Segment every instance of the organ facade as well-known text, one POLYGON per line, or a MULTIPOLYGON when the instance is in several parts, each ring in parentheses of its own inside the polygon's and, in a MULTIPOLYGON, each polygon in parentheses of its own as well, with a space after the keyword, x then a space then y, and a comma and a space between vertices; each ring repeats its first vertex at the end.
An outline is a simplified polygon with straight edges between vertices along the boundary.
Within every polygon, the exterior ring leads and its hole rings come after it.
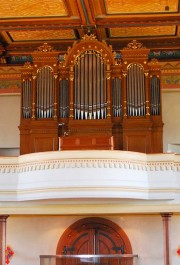
POLYGON ((22 69, 22 90, 20 132, 20 150, 21 154, 36 152, 63 150, 121 150, 134 151, 146 153, 155 153, 162 152, 162 144, 163 126, 161 110, 161 92, 160 77, 161 71, 160 66, 157 60, 149 60, 148 55, 150 51, 140 43, 134 40, 117 54, 104 42, 99 42, 94 35, 85 35, 83 39, 79 42, 75 42, 73 46, 69 48, 66 54, 60 59, 58 51, 53 50, 51 46, 47 44, 40 46, 32 55, 33 63, 26 63, 22 69))

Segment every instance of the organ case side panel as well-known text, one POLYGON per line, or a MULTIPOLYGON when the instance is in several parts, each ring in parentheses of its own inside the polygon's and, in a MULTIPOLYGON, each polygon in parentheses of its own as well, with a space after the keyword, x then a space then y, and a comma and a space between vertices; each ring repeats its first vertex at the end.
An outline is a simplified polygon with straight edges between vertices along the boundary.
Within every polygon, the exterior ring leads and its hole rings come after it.
POLYGON ((22 70, 22 83, 21 118, 19 129, 20 129, 20 154, 24 154, 34 152, 49 151, 58 150, 58 131, 57 108, 57 96, 56 94, 58 74, 57 72, 58 66, 58 52, 53 50, 53 48, 46 43, 41 46, 32 54, 33 62, 32 64, 26 63, 22 70))

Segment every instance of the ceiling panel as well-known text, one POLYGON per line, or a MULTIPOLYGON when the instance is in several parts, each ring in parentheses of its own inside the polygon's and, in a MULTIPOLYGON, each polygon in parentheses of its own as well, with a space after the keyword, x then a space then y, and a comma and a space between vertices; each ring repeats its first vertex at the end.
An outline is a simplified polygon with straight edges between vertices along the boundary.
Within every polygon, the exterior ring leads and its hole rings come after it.
POLYGON ((158 26, 140 27, 129 27, 115 28, 111 28, 109 29, 109 33, 110 37, 116 37, 114 38, 120 37, 118 38, 129 37, 138 37, 157 36, 175 36, 176 32, 176 26, 172 25, 173 26, 158 26))
POLYGON ((172 12, 178 12, 178 0, 138 0, 134 1, 130 0, 120 0, 122 1, 116 0, 104 0, 105 8, 107 14, 146 14, 151 13, 155 14, 162 13, 167 13, 167 11, 172 12))
POLYGON ((61 53, 66 52, 69 46, 73 45, 73 42, 79 40, 86 34, 94 34, 99 41, 104 41, 116 51, 124 48, 132 39, 136 39, 145 46, 158 54, 167 53, 168 51, 179 52, 180 48, 180 13, 179 0, 84 0, 6 0, 8 1, 0 0, 0 16, 1 20, 0 27, 0 55, 5 57, 29 55, 41 45, 45 42, 47 42, 61 53))
POLYGON ((23 41, 37 41, 53 40, 76 39, 76 37, 74 33, 74 30, 70 29, 64 30, 53 30, 49 29, 51 30, 44 30, 38 31, 40 30, 22 31, 9 31, 9 34, 11 38, 14 42, 23 41))
POLYGON ((57 17, 66 16, 68 15, 68 11, 65 2, 62 0, 52 0, 54 1, 48 0, 15 0, 17 1, 12 0, 4 1, 5 0, 0 0, 0 7, 1 5, 0 11, 0 15, 1 19, 4 18, 22 18, 49 17, 57 17))

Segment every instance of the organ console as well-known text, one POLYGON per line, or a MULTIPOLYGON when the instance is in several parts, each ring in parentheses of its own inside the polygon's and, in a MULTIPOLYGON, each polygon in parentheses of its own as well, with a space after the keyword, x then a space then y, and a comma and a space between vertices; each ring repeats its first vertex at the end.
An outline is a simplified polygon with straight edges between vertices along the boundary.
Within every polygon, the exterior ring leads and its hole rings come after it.
POLYGON ((32 55, 33 63, 31 64, 27 62, 22 69, 22 87, 20 133, 20 154, 45 151, 60 150, 97 150, 108 149, 136 151, 148 153, 153 153, 162 152, 162 131, 163 125, 162 120, 161 109, 160 66, 157 60, 148 61, 148 55, 150 51, 140 43, 134 40, 127 45, 118 55, 104 42, 99 42, 94 35, 85 35, 83 39, 79 42, 75 42, 73 46, 67 50, 67 54, 64 55, 63 60, 59 60, 59 53, 46 43, 38 48, 32 55), (61 145, 59 149, 59 142, 61 145))

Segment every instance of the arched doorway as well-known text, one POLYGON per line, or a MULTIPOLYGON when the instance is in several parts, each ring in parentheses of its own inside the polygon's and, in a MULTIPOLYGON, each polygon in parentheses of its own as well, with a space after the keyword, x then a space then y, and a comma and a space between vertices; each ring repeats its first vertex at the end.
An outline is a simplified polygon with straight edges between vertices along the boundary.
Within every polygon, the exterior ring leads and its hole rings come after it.
POLYGON ((57 247, 56 253, 57 255, 66 254, 74 255, 87 254, 91 254, 95 255, 102 254, 132 254, 132 248, 129 240, 126 234, 118 225, 107 219, 94 217, 89 218, 85 218, 78 221, 73 224, 67 228, 59 240, 57 247))

